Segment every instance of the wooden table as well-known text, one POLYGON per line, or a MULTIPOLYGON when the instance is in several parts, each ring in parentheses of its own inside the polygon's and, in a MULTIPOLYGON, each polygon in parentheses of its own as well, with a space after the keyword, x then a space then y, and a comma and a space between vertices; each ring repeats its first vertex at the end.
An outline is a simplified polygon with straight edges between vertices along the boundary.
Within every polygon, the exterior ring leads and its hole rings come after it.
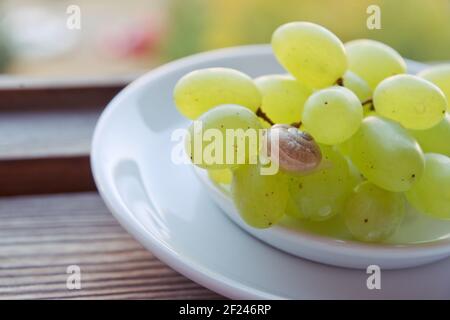
POLYGON ((160 261, 137 242, 117 223, 95 190, 89 168, 89 151, 90 139, 95 123, 104 105, 129 79, 115 81, 67 84, 59 87, 51 84, 8 80, 0 84, 0 299, 211 299, 222 298, 177 273, 160 261), (81 289, 68 290, 67 285, 68 266, 79 266, 81 273, 81 289), (63 103, 66 96, 72 97, 67 105, 63 103))

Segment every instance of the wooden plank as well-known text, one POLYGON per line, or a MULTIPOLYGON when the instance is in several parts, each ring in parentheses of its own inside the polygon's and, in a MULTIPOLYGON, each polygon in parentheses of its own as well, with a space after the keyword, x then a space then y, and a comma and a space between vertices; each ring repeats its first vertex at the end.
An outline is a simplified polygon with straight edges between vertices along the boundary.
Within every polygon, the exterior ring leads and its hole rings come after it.
POLYGON ((0 299, 182 299, 216 299, 222 297, 194 283, 166 266, 146 250, 122 229, 108 211, 99 196, 94 192, 41 196, 32 196, 5 198, 0 198, 0 299), (66 288, 67 268, 71 265, 78 265, 81 269, 81 290, 70 290, 66 288))
POLYGON ((113 78, 109 77, 59 79, 36 79, 5 76, 0 77, 0 175, 2 179, 0 186, 0 196, 65 192, 89 191, 95 189, 89 166, 89 158, 92 135, 97 121, 104 107, 121 89, 138 76, 135 74, 113 78))
POLYGON ((0 160, 11 159, 29 159, 53 157, 86 156, 89 154, 92 135, 97 121, 102 111, 101 107, 95 108, 84 107, 72 108, 44 108, 24 107, 19 109, 9 108, 0 110, 0 160))
POLYGON ((54 157, 27 159, 9 159, 0 161, 0 175, 2 182, 0 185, 0 195, 2 196, 57 193, 87 191, 96 189, 91 172, 90 165, 90 161, 88 156, 73 156, 71 157, 54 157))
POLYGON ((0 109, 0 176, 2 180, 0 187, 0 196, 87 191, 95 190, 90 168, 89 158, 91 141, 95 126, 102 109, 86 107, 72 108, 47 108, 37 109, 30 107, 0 109))
POLYGON ((138 76, 134 74, 119 77, 77 78, 64 79, 66 78, 34 79, 6 76, 0 78, 0 109, 5 108, 20 108, 24 107, 43 108, 70 108, 91 106, 100 106, 104 107, 117 93, 138 76))

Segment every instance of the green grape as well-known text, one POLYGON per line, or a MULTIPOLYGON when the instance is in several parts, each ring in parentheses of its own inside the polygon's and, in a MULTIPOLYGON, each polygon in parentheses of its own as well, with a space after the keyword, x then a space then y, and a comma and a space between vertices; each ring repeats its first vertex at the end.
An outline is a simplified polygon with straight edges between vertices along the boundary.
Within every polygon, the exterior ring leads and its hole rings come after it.
POLYGON ((289 196, 285 212, 287 216, 297 219, 303 219, 307 218, 307 217, 303 215, 296 204, 296 203, 292 197, 293 196, 289 196))
POLYGON ((342 83, 344 87, 349 89, 357 95, 362 104, 363 110, 363 115, 366 116, 374 110, 372 101, 372 97, 373 93, 367 82, 357 75, 350 71, 348 71, 344 74, 342 83))
POLYGON ((363 176, 359 171, 358 169, 353 163, 350 158, 346 157, 346 158, 348 165, 350 177, 352 181, 353 186, 356 186, 365 180, 363 176))
POLYGON ((448 110, 450 113, 450 64, 444 64, 442 65, 438 65, 430 67, 424 70, 417 75, 429 81, 430 81, 436 85, 442 90, 445 95, 447 99, 448 105, 448 110))
POLYGON ((194 121, 188 129, 188 133, 186 141, 186 150, 192 161, 197 166, 208 169, 217 169, 230 168, 240 164, 257 162, 259 142, 259 134, 258 130, 262 128, 258 118, 254 113, 245 107, 234 105, 222 105, 209 110, 205 113, 196 121, 194 121))
POLYGON ((216 183, 221 184, 230 184, 232 180, 232 172, 230 169, 226 168, 224 169, 216 169, 212 170, 212 169, 207 171, 208 173, 209 178, 216 183))
POLYGON ((425 155, 425 169, 423 175, 418 181, 406 194, 408 200, 415 208, 432 217, 442 219, 450 219, 450 158, 443 155, 430 153, 425 155))
POLYGON ((398 54, 395 50, 380 42, 372 40, 361 39, 351 41, 345 44, 346 51, 350 70, 358 75, 365 80, 372 90, 384 79, 392 75, 401 74, 406 72, 406 64, 400 54, 398 54))
POLYGON ((397 75, 383 80, 377 87, 374 92, 373 100, 376 112, 380 115, 398 122, 407 128, 421 130, 430 128, 440 122, 444 116, 447 108, 447 102, 445 97, 441 90, 435 85, 428 81, 413 75, 397 75))
POLYGON ((300 218, 305 218, 317 221, 321 221, 326 220, 343 211, 346 199, 352 190, 354 181, 351 177, 346 159, 331 147, 320 145, 324 164, 321 168, 307 175, 289 175, 289 192, 293 203, 289 204, 287 209, 288 215, 300 218))
POLYGON ((349 89, 354 93, 355 93, 361 102, 365 102, 372 98, 372 91, 367 82, 360 77, 356 74, 351 71, 348 71, 344 74, 343 79, 343 86, 349 89))
POLYGON ((377 115, 377 113, 375 111, 373 104, 374 103, 370 101, 363 105, 363 113, 364 117, 370 116, 373 115, 377 115))
POLYGON ((194 120, 213 107, 224 104, 235 104, 243 106, 255 112, 261 103, 261 97, 259 92, 252 79, 246 75, 236 70, 224 68, 211 68, 194 71, 189 73, 180 79, 177 83, 174 90, 174 98, 177 108, 181 114, 190 119, 194 120))
POLYGON ((281 124, 290 124, 296 122, 300 122, 304 104, 306 100, 311 93, 311 90, 305 87, 293 78, 291 76, 279 75, 268 75, 255 79, 255 83, 260 91, 262 96, 262 103, 261 108, 272 121, 281 124))
POLYGON ((355 190, 348 200, 344 214, 346 225, 353 237, 359 240, 369 242, 375 242, 383 240, 393 234, 402 221, 405 214, 405 201, 403 193, 396 193, 384 190, 371 183, 366 181, 357 186, 355 190))
POLYGON ((250 225, 256 228, 267 228, 278 222, 284 215, 289 195, 287 183, 287 177, 280 171, 274 175, 261 175, 260 170, 260 165, 243 165, 233 171, 233 177, 231 187, 231 194, 235 204, 243 220, 250 225))
POLYGON ((450 157, 450 115, 448 112, 445 117, 436 125, 429 129, 425 130, 410 130, 410 133, 414 136, 424 152, 431 153, 439 153, 450 157))
POLYGON ((276 29, 272 37, 272 47, 275 55, 281 65, 301 82, 305 85, 314 88, 323 88, 334 84, 338 79, 342 77, 347 68, 347 60, 344 47, 342 43, 333 33, 321 26, 307 22, 292 22, 283 25, 276 29))
POLYGON ((407 131, 398 124, 392 121, 376 116, 369 116, 364 119, 360 128, 349 140, 346 147, 351 160, 362 174, 371 182, 384 189, 395 192, 402 192, 408 190, 421 175, 424 168, 424 158, 421 149, 415 140, 409 135, 407 131))
POLYGON ((363 115, 363 111, 361 103, 356 95, 347 88, 335 86, 317 91, 310 96, 305 104, 302 118, 302 122, 307 132, 311 134, 317 142, 329 145, 333 145, 341 143, 351 137, 359 129, 363 115))
POLYGON ((335 146, 338 151, 343 155, 348 157, 349 155, 349 144, 347 143, 348 139, 346 142, 339 144, 335 146))

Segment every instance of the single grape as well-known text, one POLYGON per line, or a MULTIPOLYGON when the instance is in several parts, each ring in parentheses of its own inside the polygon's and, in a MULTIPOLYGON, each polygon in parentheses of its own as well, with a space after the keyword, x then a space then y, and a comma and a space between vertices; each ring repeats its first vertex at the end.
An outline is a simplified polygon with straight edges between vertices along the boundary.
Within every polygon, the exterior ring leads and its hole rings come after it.
POLYGON ((450 158, 443 155, 430 153, 425 155, 425 169, 423 174, 414 186, 408 191, 406 193, 407 198, 413 206, 422 212, 435 218, 442 219, 450 219, 450 158))
POLYGON ((373 93, 367 82, 357 75, 351 71, 347 71, 343 76, 342 85, 350 90, 357 95, 362 104, 363 110, 363 115, 366 116, 370 114, 374 110, 372 98, 373 93))
POLYGON ((287 177, 280 171, 274 175, 261 175, 260 170, 260 165, 243 165, 234 170, 231 188, 232 197, 239 212, 244 221, 255 228, 267 228, 278 222, 284 215, 289 195, 287 183, 287 177))
POLYGON ((365 180, 364 176, 362 175, 358 169, 353 163, 349 157, 345 157, 347 161, 349 170, 350 177, 352 181, 353 186, 357 186, 358 185, 365 180))
POLYGON ((287 211, 289 215, 300 218, 305 218, 317 221, 321 221, 326 220, 343 211, 346 199, 351 192, 354 185, 354 181, 351 177, 346 159, 331 147, 327 146, 321 145, 321 149, 324 165, 312 173, 305 175, 289 175, 289 190, 292 201, 287 211))
POLYGON ((346 142, 346 149, 353 163, 364 176, 371 182, 384 189, 395 192, 402 192, 408 190, 420 177, 424 168, 424 158, 421 150, 417 142, 409 135, 407 131, 398 124, 392 121, 376 116, 370 116, 363 119, 360 129, 346 142))
POLYGON ((401 223, 405 214, 405 201, 403 193, 396 193, 384 190, 371 183, 366 181, 357 186, 355 190, 348 200, 345 210, 345 220, 347 227, 354 238, 362 241, 371 242, 377 242, 385 239, 394 233, 397 228, 401 223))
POLYGON ((335 146, 336 150, 338 151, 344 156, 348 157, 349 155, 349 144, 346 142, 339 144, 335 146))
POLYGON ((448 110, 450 113, 450 64, 441 64, 443 65, 438 65, 430 67, 424 70, 417 75, 433 83, 439 87, 443 92, 447 99, 448 105, 448 110))
POLYGON ((373 111, 370 107, 369 109, 365 109, 364 112, 364 117, 375 116, 379 116, 379 113, 378 115, 374 109, 373 111))
POLYGON ((288 202, 286 207, 286 211, 285 212, 287 216, 297 219, 306 219, 307 217, 303 215, 303 214, 299 209, 299 208, 296 204, 296 203, 292 197, 293 196, 289 196, 288 202))
POLYGON ((188 129, 188 133, 186 141, 186 150, 192 161, 197 166, 208 169, 221 169, 234 167, 238 164, 251 163, 257 163, 259 144, 259 134, 258 130, 262 128, 258 118, 253 112, 244 107, 236 105, 222 105, 209 110, 205 113, 196 121, 194 121, 188 129))
POLYGON ((383 80, 377 87, 374 92, 373 100, 376 112, 384 117, 397 121, 405 127, 411 129, 416 129, 421 130, 430 128, 440 122, 444 116, 447 108, 447 102, 445 97, 441 90, 435 85, 428 81, 413 75, 397 75, 383 80))
POLYGON ((333 145, 341 143, 351 137, 358 129, 361 123, 363 115, 363 111, 361 103, 356 95, 348 89, 343 87, 336 86, 317 91, 310 96, 306 102, 303 113, 303 123, 305 130, 311 134, 317 142, 329 145, 333 145))
POLYGON ((343 79, 343 86, 349 89, 354 93, 356 94, 356 95, 362 103, 368 101, 372 96, 372 91, 367 82, 360 77, 352 71, 348 71, 344 74, 343 79))
POLYGON ((316 24, 305 22, 292 22, 283 25, 276 29, 272 36, 272 47, 275 55, 281 65, 301 82, 305 85, 314 88, 323 88, 334 84, 338 79, 342 77, 347 68, 347 60, 344 47, 341 41, 331 32, 325 28, 316 24))
POLYGON ((221 184, 225 184, 229 185, 231 183, 232 179, 232 172, 230 169, 226 168, 224 169, 217 169, 213 170, 211 169, 207 171, 208 173, 209 178, 216 183, 221 184))
POLYGON ((261 97, 259 92, 252 79, 243 73, 236 70, 224 68, 210 68, 193 71, 189 73, 180 79, 177 83, 174 90, 174 98, 177 108, 181 114, 190 119, 194 120, 213 107, 224 104, 235 104, 243 106, 255 112, 261 103, 261 97))
POLYGON ((311 93, 311 90, 301 84, 290 76, 282 75, 267 75, 255 79, 255 83, 260 91, 262 96, 262 103, 261 108, 274 123, 288 124, 300 122, 304 104, 306 100, 311 93))
POLYGON ((384 79, 392 75, 401 74, 406 72, 406 64, 400 54, 390 47, 378 41, 363 39, 351 41, 345 44, 345 47, 348 59, 349 66, 349 70, 355 73, 365 80, 372 90, 384 79))
POLYGON ((450 157, 450 115, 448 112, 445 117, 436 125, 429 129, 425 130, 410 130, 409 132, 414 136, 424 152, 429 153, 439 153, 450 157))

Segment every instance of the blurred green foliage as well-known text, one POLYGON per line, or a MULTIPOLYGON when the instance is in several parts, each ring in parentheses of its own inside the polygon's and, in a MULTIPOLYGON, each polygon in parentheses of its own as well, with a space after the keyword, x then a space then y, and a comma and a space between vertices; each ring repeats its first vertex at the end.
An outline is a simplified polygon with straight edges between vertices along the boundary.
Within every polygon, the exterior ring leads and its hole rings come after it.
POLYGON ((170 59, 179 58, 191 53, 197 52, 201 48, 203 47, 203 42, 200 35, 203 34, 203 31, 206 27, 205 23, 206 21, 206 10, 202 0, 193 0, 183 1, 175 0, 171 2, 170 13, 170 35, 168 38, 165 55, 170 59), (185 5, 187 1, 189 4, 185 5))
POLYGON ((268 43, 274 29, 282 23, 298 20, 315 22, 327 27, 345 41, 360 38, 369 38, 381 41, 393 47, 406 57, 417 60, 450 60, 450 0, 282 0, 172 0, 170 15, 170 32, 167 45, 167 58, 172 59, 205 50, 236 45, 256 43, 268 43), (366 26, 366 21, 369 16, 366 12, 368 5, 378 5, 381 10, 381 30, 369 30, 366 26))

